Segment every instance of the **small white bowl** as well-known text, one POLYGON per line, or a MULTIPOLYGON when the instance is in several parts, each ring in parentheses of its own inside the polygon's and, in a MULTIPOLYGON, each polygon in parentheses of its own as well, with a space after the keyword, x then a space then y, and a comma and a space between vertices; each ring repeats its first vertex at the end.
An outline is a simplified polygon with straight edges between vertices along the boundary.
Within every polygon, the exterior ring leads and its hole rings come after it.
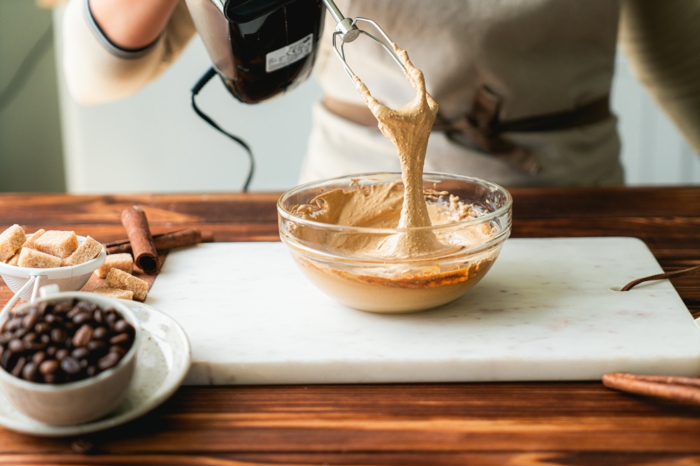
MULTIPOLYGON (((30 301, 33 291, 31 286, 20 293, 23 286, 34 276, 38 277, 40 284, 36 288, 53 284, 58 285, 61 291, 78 291, 85 285, 94 271, 104 264, 107 255, 104 245, 99 255, 95 258, 82 264, 70 266, 51 268, 32 268, 9 265, 0 261, 0 275, 11 290, 25 301, 30 301)), ((85 240, 85 236, 78 236, 79 245, 85 240)), ((30 238, 33 234, 28 234, 26 238, 30 238)))
POLYGON ((126 396, 136 367, 136 358, 141 337, 140 325, 136 317, 129 308, 117 300, 91 293, 79 292, 66 292, 55 294, 18 307, 15 311, 20 312, 40 302, 58 303, 73 298, 93 303, 103 309, 112 307, 135 328, 135 334, 132 346, 116 366, 96 375, 79 381, 54 385, 30 382, 13 376, 0 367, 0 388, 15 408, 31 418, 43 423, 55 425, 74 425, 88 422, 100 418, 116 408, 126 396))

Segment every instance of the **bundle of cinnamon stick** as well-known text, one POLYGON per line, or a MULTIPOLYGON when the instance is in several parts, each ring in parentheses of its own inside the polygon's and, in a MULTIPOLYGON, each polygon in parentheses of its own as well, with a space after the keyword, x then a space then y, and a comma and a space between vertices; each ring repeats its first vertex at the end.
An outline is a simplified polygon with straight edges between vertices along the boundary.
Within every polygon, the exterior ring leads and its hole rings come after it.
POLYGON ((104 244, 108 254, 127 253, 132 254, 135 264, 147 274, 157 274, 161 263, 158 259, 158 252, 163 252, 174 248, 190 246, 203 242, 213 242, 213 232, 203 232, 195 228, 185 229, 153 236, 151 233, 147 218, 143 210, 136 205, 123 210, 121 216, 122 223, 127 233, 128 238, 104 244))

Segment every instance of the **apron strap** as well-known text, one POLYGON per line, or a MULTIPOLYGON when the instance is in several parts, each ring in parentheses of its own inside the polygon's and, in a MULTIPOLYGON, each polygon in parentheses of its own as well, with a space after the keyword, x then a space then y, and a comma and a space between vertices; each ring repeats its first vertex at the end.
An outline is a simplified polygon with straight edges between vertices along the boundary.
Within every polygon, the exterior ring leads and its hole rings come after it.
POLYGON ((612 116, 609 107, 609 94, 589 103, 574 109, 518 119, 501 121, 499 117, 502 99, 487 87, 483 85, 476 93, 471 109, 467 114, 454 121, 446 121, 438 116, 433 128, 434 131, 444 131, 449 135, 456 133, 463 133, 485 152, 525 173, 534 174, 539 171, 540 166, 534 154, 526 148, 520 147, 501 137, 502 132, 543 132, 570 129, 601 122, 612 116))

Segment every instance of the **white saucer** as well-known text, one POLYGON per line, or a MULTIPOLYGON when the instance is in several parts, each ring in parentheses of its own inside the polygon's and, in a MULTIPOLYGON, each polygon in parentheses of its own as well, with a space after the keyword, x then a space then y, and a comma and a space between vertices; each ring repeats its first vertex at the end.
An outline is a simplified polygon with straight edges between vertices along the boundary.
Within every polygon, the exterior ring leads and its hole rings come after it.
POLYGON ((18 412, 9 402, 4 395, 0 392, 0 425, 12 430, 37 436, 52 437, 72 436, 89 433, 113 427, 134 419, 157 407, 175 392, 187 374, 191 363, 191 350, 189 341, 183 329, 170 317, 143 303, 122 300, 135 314, 141 323, 143 332, 134 379, 127 397, 115 411, 106 417, 89 423, 71 426, 53 426, 37 422, 18 412))

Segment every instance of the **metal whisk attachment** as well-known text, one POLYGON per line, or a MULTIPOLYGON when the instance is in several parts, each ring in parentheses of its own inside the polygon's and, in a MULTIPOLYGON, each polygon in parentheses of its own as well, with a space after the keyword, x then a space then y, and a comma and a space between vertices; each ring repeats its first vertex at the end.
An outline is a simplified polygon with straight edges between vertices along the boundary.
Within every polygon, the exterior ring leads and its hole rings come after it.
POLYGON ((345 17, 340 11, 332 0, 323 0, 326 6, 337 23, 332 38, 333 49, 338 57, 341 61, 346 72, 354 84, 355 74, 349 66, 345 58, 344 45, 355 40, 361 35, 365 35, 378 44, 389 54, 397 65, 405 72, 405 68, 396 54, 393 49, 394 43, 385 32, 377 23, 370 19, 359 17, 354 19, 345 17), (358 28, 357 24, 362 22, 369 23, 378 30, 385 40, 383 41, 373 35, 362 29, 358 28), (340 43, 338 44, 337 38, 340 38, 340 43))

